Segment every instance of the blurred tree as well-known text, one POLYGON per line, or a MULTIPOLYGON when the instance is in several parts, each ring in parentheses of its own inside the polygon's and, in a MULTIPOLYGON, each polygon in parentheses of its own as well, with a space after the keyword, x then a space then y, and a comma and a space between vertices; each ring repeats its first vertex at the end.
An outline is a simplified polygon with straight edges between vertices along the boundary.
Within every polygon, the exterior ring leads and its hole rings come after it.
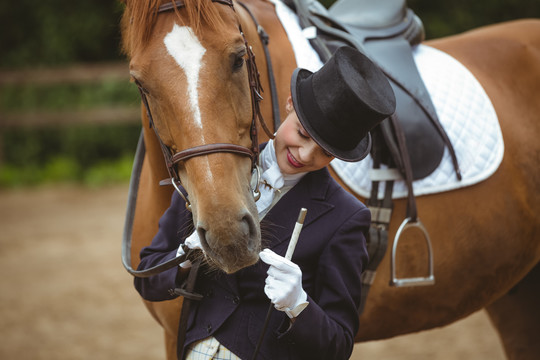
MULTIPOLYGON (((450 1, 438 0, 406 0, 407 5, 423 20, 426 31, 427 38, 436 38, 455 34, 481 26, 492 24, 505 21, 529 17, 540 18, 540 0, 479 0, 475 1, 465 0, 454 0, 450 1)), ((319 0, 325 7, 330 7, 337 0, 319 0)))
POLYGON ((465 0, 441 1, 427 0, 408 0, 407 4, 423 21, 426 31, 426 37, 429 39, 455 34, 478 27, 505 21, 523 18, 540 18, 540 0, 479 0, 475 1, 465 0))
POLYGON ((2 49, 2 55, 0 59, 0 67, 18 67, 36 65, 56 65, 74 62, 87 62, 120 59, 119 44, 120 36, 118 26, 121 14, 121 7, 118 1, 112 0, 82 0, 78 1, 62 0, 50 0, 44 1, 26 0, 6 1, 0 2, 0 22, 3 30, 0 34, 0 45, 2 49))
MULTIPOLYGON (((5 0, 0 3, 0 20, 3 30, 0 34, 0 45, 2 52, 0 59, 0 67, 14 67, 44 65, 58 65, 73 62, 87 62, 122 59, 119 49, 120 38, 119 25, 122 9, 118 0, 49 0, 45 1, 25 0, 9 1, 5 0)), ((455 0, 451 1, 435 0, 408 0, 408 5, 423 19, 428 39, 457 33, 480 26, 508 20, 529 17, 540 17, 540 0, 455 0)), ((319 0, 328 8, 335 0, 319 0)))
MULTIPOLYGON (((3 30, 0 34, 0 68, 48 66, 59 66, 75 62, 89 62, 123 60, 120 50, 120 36, 119 25, 122 7, 118 0, 48 0, 44 1, 28 0, 2 0, 0 4, 0 21, 3 30)), ((23 182, 17 174, 24 173, 32 181, 39 181, 36 171, 41 167, 50 168, 54 178, 66 173, 74 173, 76 178, 82 178, 85 170, 99 165, 102 160, 112 161, 120 156, 128 156, 126 173, 129 178, 130 157, 133 153, 138 136, 140 124, 122 126, 110 125, 72 127, 64 128, 14 129, 0 134, 0 155, 11 168, 3 173, 15 177, 6 183, 23 182)), ((540 18, 540 0, 407 0, 408 4, 423 20, 428 39, 451 35, 481 26, 513 19, 531 17, 540 18)), ((120 102, 137 103, 137 94, 134 86, 125 82, 120 85, 115 83, 79 87, 69 84, 51 88, 36 86, 0 86, 0 111, 20 111, 24 110, 63 109, 70 107, 82 108, 120 102)), ((318 0, 328 7, 336 0, 318 0)), ((2 167, 0 167, 0 187, 2 183, 2 167)), ((117 167, 113 167, 113 173, 118 173, 117 167)))

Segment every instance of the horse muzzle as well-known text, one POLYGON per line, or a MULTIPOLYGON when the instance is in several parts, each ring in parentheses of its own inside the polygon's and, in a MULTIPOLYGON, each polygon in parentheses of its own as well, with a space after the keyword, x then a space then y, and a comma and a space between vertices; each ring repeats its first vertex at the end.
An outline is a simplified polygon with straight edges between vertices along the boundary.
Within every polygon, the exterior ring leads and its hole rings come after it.
POLYGON ((198 222, 197 229, 206 258, 209 262, 225 272, 230 274, 256 263, 259 259, 258 255, 261 248, 261 234, 257 219, 247 210, 242 212, 236 219, 226 219, 221 225, 214 220, 211 226, 201 221, 198 222))

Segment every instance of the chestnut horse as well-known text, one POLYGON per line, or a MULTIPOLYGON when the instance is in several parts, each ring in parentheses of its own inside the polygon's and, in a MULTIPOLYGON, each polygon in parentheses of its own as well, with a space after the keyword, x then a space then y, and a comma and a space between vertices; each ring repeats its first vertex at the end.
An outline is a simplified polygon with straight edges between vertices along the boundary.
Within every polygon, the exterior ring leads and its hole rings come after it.
MULTIPOLYGON (((467 67, 484 87, 497 113, 505 143, 505 156, 498 170, 488 180, 456 191, 417 197, 417 207, 432 239, 436 282, 433 286, 398 288, 389 286, 390 260, 386 255, 380 266, 361 317, 361 326, 355 341, 382 339, 449 324, 485 307, 500 335, 509 358, 532 358, 540 354, 540 316, 537 307, 540 302, 540 241, 540 177, 538 173, 540 160, 540 101, 540 20, 522 20, 483 28, 426 43, 451 55, 467 67)), ((136 267, 140 249, 150 243, 158 228, 158 220, 170 203, 172 186, 159 186, 160 180, 170 177, 164 162, 160 141, 173 152, 211 143, 230 143, 250 148, 249 130, 253 107, 245 60, 247 51, 240 29, 255 55, 265 98, 261 103, 261 113, 269 120, 272 116, 267 65, 255 24, 246 10, 236 2, 231 6, 224 0, 184 0, 181 8, 158 13, 158 8, 170 0, 127 1, 122 24, 124 50, 130 59, 130 73, 146 96, 156 132, 150 127, 146 107, 142 108, 145 154, 137 193, 131 250, 132 266, 136 267)), ((261 238, 250 184, 251 170, 249 157, 226 151, 193 157, 178 164, 179 177, 189 196, 194 217, 193 226, 206 230, 205 243, 214 262, 225 271, 233 272, 256 261, 261 238)), ((289 93, 290 76, 296 66, 291 46, 270 2, 263 0, 243 0, 270 37, 269 47, 281 110, 289 93)), ((182 299, 159 303, 145 302, 152 315, 164 328, 168 359, 176 358, 176 338, 182 299)), ((398 262, 398 273, 406 275, 424 271, 417 265, 426 263, 425 244, 411 241, 399 249, 406 261, 398 262)), ((389 234, 391 240, 406 212, 406 201, 396 199, 389 234)), ((261 133, 260 141, 268 139, 261 133)))

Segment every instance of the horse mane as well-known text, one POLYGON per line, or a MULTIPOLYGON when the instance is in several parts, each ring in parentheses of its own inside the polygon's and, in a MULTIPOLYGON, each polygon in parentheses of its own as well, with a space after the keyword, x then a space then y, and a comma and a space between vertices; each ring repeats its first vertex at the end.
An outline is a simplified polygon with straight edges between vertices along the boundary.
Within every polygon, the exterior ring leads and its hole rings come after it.
MULTIPOLYGON (((125 8, 121 21, 122 45, 122 50, 129 57, 137 49, 145 46, 149 40, 155 24, 157 20, 157 13, 159 6, 170 1, 158 0, 124 0, 125 8)), ((175 7, 174 11, 180 23, 185 26, 190 26, 196 34, 199 34, 204 25, 218 31, 224 24, 217 7, 223 5, 214 3, 210 0, 183 0, 185 6, 181 8, 175 7)))

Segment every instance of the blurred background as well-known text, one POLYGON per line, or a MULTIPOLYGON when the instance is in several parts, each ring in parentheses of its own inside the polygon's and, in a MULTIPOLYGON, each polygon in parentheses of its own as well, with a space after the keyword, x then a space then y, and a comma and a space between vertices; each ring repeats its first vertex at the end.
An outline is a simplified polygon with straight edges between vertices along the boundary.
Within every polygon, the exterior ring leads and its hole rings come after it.
MULTIPOLYGON (((0 2, 0 173, 0 274, 0 359, 164 359, 164 351, 161 328, 150 316, 132 286, 132 277, 121 267, 120 247, 130 172, 140 128, 140 100, 136 87, 129 82, 127 61, 121 53, 119 26, 123 6, 116 0, 19 0, 0 2)), ((485 313, 481 311, 447 327, 385 340, 356 345, 352 359, 504 359, 502 347, 485 313)), ((423 19, 428 39, 454 34, 487 24, 527 17, 540 17, 540 0, 409 0, 408 5, 423 19)))
MULTIPOLYGON (((120 51, 119 22, 123 6, 116 0, 50 0, 44 1, 20 0, 0 2, 0 19, 3 30, 0 34, 1 53, 0 58, 0 187, 15 187, 55 182, 73 182, 96 186, 106 183, 126 182, 129 178, 131 162, 139 130, 138 94, 135 86, 128 81, 127 62, 120 51)), ((512 19, 540 16, 540 0, 455 0, 451 1, 433 0, 409 0, 408 4, 424 21, 427 39, 450 35, 480 26, 512 19)), ((327 7, 335 1, 322 0, 327 7)))

